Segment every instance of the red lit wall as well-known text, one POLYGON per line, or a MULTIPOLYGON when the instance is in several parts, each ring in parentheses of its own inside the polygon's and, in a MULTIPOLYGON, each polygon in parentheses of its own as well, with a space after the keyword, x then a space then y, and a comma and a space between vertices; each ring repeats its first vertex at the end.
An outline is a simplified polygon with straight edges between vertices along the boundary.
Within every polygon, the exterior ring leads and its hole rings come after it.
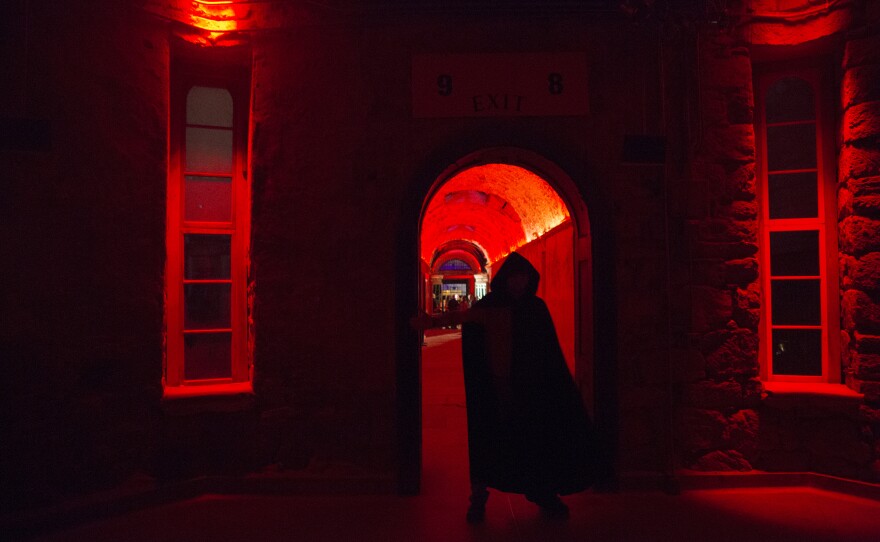
POLYGON ((780 2, 779 0, 751 0, 747 2, 748 16, 742 28, 745 37, 752 45, 764 45, 787 46, 796 45, 832 35, 850 26, 859 15, 854 2, 818 2, 810 0, 793 0, 780 2))
MULTIPOLYGON (((537 239, 521 247, 517 251, 529 260, 541 275, 537 295, 545 301, 553 319, 557 334, 570 370, 574 375, 575 359, 575 305, 573 247, 573 226, 570 220, 537 239)), ((493 271, 499 269, 504 262, 504 258, 490 266, 490 281, 493 271)))

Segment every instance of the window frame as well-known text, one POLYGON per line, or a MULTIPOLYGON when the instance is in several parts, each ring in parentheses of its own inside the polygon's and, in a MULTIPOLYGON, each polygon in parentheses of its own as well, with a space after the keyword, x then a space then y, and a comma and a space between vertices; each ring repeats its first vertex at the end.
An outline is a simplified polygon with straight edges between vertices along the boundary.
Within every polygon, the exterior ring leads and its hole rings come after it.
MULTIPOLYGON (((166 345, 163 387, 166 396, 178 394, 182 387, 199 389, 207 393, 222 392, 226 387, 235 388, 252 381, 252 366, 249 349, 248 287, 250 222, 250 188, 248 178, 250 92, 249 71, 240 66, 218 65, 171 58, 168 133, 168 169, 166 226, 166 345), (188 234, 230 234, 230 336, 231 377, 191 380, 185 379, 184 346, 184 288, 187 283, 199 282, 199 279, 185 279, 184 236, 188 234), (230 221, 198 221, 185 219, 185 177, 194 173, 187 171, 185 161, 186 129, 189 125, 187 117, 187 98, 191 89, 196 86, 227 89, 232 99, 232 147, 230 221)), ((185 333, 204 333, 212 331, 205 329, 185 333)), ((224 282, 219 279, 209 279, 213 282, 224 282)))
POLYGON ((755 67, 755 101, 756 170, 759 204, 760 282, 763 299, 759 329, 760 341, 759 353, 760 377, 763 381, 813 384, 822 383, 835 384, 841 382, 839 301, 837 231, 837 184, 834 127, 833 89, 829 69, 824 69, 822 61, 795 61, 755 67), (772 280, 783 278, 773 276, 771 268, 770 233, 783 231, 818 231, 819 243, 819 276, 798 276, 801 280, 820 279, 820 325, 812 328, 821 328, 821 375, 790 375, 773 373, 772 330, 781 328, 806 329, 812 327, 805 325, 772 325, 772 280), (786 77, 796 77, 805 81, 813 88, 816 135, 817 217, 770 219, 769 214, 769 177, 767 153, 767 127, 765 105, 765 95, 772 85, 786 77))

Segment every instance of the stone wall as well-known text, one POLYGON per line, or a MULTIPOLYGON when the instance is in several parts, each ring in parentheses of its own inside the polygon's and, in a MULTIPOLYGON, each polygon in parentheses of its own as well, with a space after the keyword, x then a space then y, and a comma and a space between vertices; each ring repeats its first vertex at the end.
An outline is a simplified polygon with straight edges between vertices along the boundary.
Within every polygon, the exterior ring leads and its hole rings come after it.
POLYGON ((880 477, 880 397, 880 37, 874 36, 848 41, 843 60, 843 79, 841 85, 841 100, 842 112, 838 202, 840 218, 839 227, 841 285, 841 314, 842 320, 841 345, 846 384, 865 395, 865 403, 861 408, 862 431, 868 443, 873 441, 873 475, 880 477))
POLYGON ((702 199, 689 207, 685 229, 690 267, 690 330, 685 358, 680 360, 681 402, 679 421, 680 440, 678 446, 684 466, 708 470, 750 470, 755 457, 754 435, 757 430, 757 407, 760 401, 761 385, 758 377, 758 327, 761 297, 758 281, 758 206, 756 190, 751 64, 748 49, 724 34, 698 36, 698 98, 701 105, 696 151, 693 158, 691 188, 702 199))
POLYGON ((758 248, 759 205, 755 177, 755 136, 753 132, 752 67, 747 49, 724 35, 703 34, 699 48, 700 141, 693 162, 692 192, 706 198, 688 206, 686 236, 689 242, 691 318, 690 348, 680 361, 679 456, 682 466, 699 470, 774 471, 804 470, 877 481, 880 344, 877 296, 880 291, 880 213, 877 208, 880 165, 878 141, 878 43, 875 37, 849 42, 843 62, 839 206, 839 227, 842 325, 841 342, 845 384, 864 395, 864 399, 834 390, 791 389, 767 392, 759 378, 759 323, 761 316, 762 293, 759 281, 758 248))
MULTIPOLYGON (((574 228, 570 220, 516 250, 536 268, 541 276, 537 295, 545 301, 550 312, 563 353, 570 370, 575 373, 575 326, 574 265, 573 258, 574 242, 573 238, 574 228)), ((504 263, 506 256, 489 267, 490 281, 493 275, 504 263)))

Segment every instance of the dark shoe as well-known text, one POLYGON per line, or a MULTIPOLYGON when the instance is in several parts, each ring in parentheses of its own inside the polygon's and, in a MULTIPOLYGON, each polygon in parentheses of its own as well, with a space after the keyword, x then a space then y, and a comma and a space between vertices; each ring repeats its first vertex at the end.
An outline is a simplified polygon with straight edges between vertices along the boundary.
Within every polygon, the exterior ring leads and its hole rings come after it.
POLYGON ((485 518, 485 503, 472 503, 468 508, 466 515, 466 521, 471 524, 477 524, 483 522, 485 518))
POLYGON ((559 520, 568 519, 570 515, 568 506, 556 495, 552 495, 550 496, 543 496, 537 497, 527 496, 528 500, 538 505, 542 513, 549 519, 559 520))

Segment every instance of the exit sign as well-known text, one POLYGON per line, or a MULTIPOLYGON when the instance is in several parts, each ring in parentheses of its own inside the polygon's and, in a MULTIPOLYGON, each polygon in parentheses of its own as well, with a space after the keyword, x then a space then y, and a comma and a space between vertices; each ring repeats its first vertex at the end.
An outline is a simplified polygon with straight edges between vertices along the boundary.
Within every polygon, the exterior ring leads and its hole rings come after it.
POLYGON ((499 54, 434 54, 414 55, 412 61, 412 94, 413 116, 417 118, 444 117, 541 116, 587 115, 588 111, 588 66, 586 53, 503 53, 499 54))

